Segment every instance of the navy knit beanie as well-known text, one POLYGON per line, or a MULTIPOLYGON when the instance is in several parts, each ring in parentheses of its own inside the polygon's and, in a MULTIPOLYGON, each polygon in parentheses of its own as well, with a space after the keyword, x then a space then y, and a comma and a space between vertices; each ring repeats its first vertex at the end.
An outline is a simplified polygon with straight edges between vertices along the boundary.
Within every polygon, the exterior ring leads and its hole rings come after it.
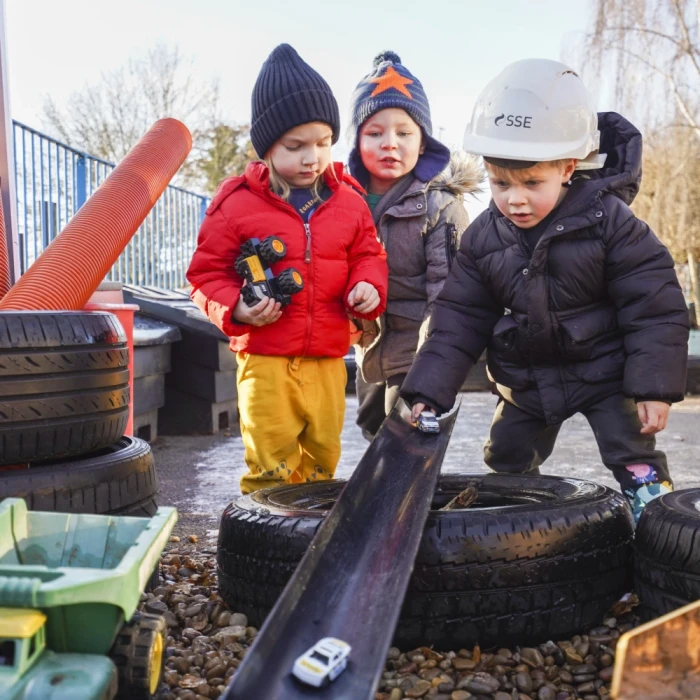
MULTIPOLYGON (((424 138, 425 152, 421 155, 414 171, 417 178, 425 182, 429 181, 439 174, 449 163, 450 153, 448 148, 432 137, 432 126, 429 103, 421 82, 402 64, 399 56, 390 50, 377 55, 373 62, 373 70, 360 81, 352 95, 350 119, 355 132, 355 144, 361 126, 368 118, 377 112, 389 108, 397 108, 405 110, 422 129, 424 138)), ((365 186, 369 176, 361 161, 356 144, 349 157, 350 173, 365 186)))
POLYGON ((332 128, 334 144, 338 139, 340 124, 338 105, 327 82, 312 68, 300 58, 294 48, 287 44, 281 44, 274 49, 262 66, 252 93, 252 119, 250 135, 252 143, 259 157, 264 157, 268 150, 284 133, 298 125, 316 121, 328 124, 332 128))

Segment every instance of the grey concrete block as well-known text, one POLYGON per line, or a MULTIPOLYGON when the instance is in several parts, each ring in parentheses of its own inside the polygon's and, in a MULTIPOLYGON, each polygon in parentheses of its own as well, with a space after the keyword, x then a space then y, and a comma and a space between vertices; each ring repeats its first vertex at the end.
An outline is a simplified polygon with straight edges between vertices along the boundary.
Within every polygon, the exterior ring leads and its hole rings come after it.
POLYGON ((235 353, 230 350, 228 342, 185 328, 181 328, 181 342, 174 346, 173 352, 175 356, 210 368, 219 371, 235 370, 237 366, 235 353))
POLYGON ((139 414, 134 416, 133 432, 135 436, 150 443, 155 441, 158 436, 158 410, 154 409, 146 413, 139 414))
POLYGON ((208 367, 190 362, 176 354, 172 359, 172 369, 167 378, 167 386, 207 400, 212 403, 218 403, 231 400, 236 400, 237 396, 236 379, 236 370, 218 371, 208 367))
POLYGON ((164 374, 170 371, 171 367, 171 345, 169 343, 160 345, 135 346, 134 351, 134 377, 137 378, 155 374, 164 374))
POLYGON ((165 374, 156 374, 134 379, 134 415, 143 414, 159 408, 163 406, 165 402, 165 374))
POLYGON ((237 401, 210 402, 203 398, 173 389, 166 388, 166 405, 160 409, 158 417, 158 430, 161 435, 173 435, 215 434, 221 431, 229 431, 239 434, 237 401))

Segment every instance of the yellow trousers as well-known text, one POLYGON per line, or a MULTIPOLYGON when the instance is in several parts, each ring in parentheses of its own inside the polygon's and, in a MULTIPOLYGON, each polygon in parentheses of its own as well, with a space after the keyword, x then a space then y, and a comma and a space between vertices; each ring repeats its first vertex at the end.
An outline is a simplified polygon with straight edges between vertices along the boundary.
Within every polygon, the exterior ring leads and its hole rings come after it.
POLYGON ((344 420, 346 373, 343 358, 318 358, 267 356, 239 352, 237 373, 238 403, 242 436, 245 449, 245 460, 249 470, 241 479, 241 489, 244 494, 263 488, 289 483, 311 482, 333 478, 340 455, 340 437, 344 420))

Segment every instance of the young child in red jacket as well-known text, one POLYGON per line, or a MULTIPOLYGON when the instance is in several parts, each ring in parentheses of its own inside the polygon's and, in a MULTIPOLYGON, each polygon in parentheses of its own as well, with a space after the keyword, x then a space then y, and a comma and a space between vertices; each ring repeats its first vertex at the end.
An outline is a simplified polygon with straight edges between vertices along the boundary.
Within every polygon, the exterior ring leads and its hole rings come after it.
POLYGON ((369 211, 353 180, 343 173, 342 164, 331 162, 331 146, 339 137, 338 105, 326 81, 299 57, 292 47, 283 43, 274 50, 263 65, 253 90, 251 140, 262 161, 248 164, 244 175, 223 180, 207 211, 187 276, 193 287, 192 299, 222 331, 231 337, 231 349, 237 352, 237 378, 240 421, 248 472, 240 479, 243 493, 274 485, 332 479, 340 456, 340 436, 344 419, 346 374, 343 358, 350 343, 348 315, 372 321, 385 310, 388 279, 386 260, 369 211), (244 280, 233 268, 245 240, 278 236, 286 246, 286 257, 271 266, 274 274, 293 267, 302 275, 304 287, 285 308, 269 297, 250 308, 241 297, 244 280))

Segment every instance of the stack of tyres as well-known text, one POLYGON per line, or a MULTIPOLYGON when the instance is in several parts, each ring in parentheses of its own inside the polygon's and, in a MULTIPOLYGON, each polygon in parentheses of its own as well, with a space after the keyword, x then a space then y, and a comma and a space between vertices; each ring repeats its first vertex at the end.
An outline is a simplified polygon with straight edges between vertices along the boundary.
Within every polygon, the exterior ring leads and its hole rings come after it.
POLYGON ((71 311, 8 311, 0 313, 0 500, 9 497, 22 497, 31 510, 149 516, 155 512, 156 477, 150 447, 144 441, 124 435, 129 412, 129 352, 125 333, 117 318, 110 313, 71 311))

